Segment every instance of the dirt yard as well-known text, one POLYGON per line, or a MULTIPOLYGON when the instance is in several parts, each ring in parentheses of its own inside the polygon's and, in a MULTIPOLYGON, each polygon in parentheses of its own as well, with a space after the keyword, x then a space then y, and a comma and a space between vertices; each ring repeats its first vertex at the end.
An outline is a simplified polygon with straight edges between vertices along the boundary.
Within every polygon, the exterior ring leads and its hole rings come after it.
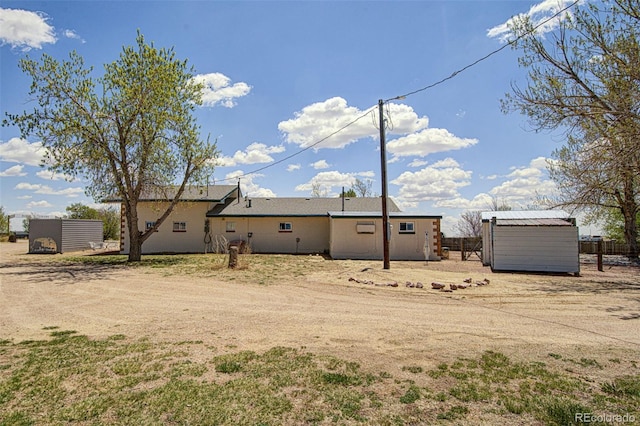
MULTIPOLYGON (((581 276, 562 275, 494 273, 478 261, 447 260, 439 262, 391 262, 391 270, 382 270, 382 262, 327 260, 319 256, 305 256, 305 271, 263 285, 257 282, 261 272, 248 256, 246 269, 218 276, 168 274, 160 268, 112 268, 82 264, 80 268, 52 262, 52 258, 67 255, 27 255, 27 242, 0 243, 0 338, 18 341, 48 338, 46 327, 74 330, 91 337, 104 337, 116 334, 162 341, 200 340, 214 347, 261 351, 280 345, 357 360, 365 366, 391 368, 409 364, 432 368, 439 363, 492 350, 517 358, 534 359, 548 358, 549 352, 567 355, 640 360, 640 268, 625 266, 606 266, 604 272, 597 272, 595 264, 582 264, 581 276), (432 281, 461 285, 467 277, 474 282, 488 279, 490 284, 447 292, 430 289, 432 281), (407 288, 406 281, 424 283, 424 288, 407 288), (396 281, 399 287, 383 286, 396 281), (359 283, 351 279, 375 283, 359 283)), ((614 374, 606 370, 600 374, 614 374)))

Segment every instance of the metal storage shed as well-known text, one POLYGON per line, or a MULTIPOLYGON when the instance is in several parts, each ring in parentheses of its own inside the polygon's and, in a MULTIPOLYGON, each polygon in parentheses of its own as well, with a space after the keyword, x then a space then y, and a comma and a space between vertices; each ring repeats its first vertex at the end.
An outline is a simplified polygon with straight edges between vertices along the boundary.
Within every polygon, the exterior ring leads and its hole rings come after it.
POLYGON ((579 252, 578 229, 575 224, 575 219, 569 217, 568 213, 561 211, 551 210, 547 211, 516 211, 482 212, 483 230, 483 264, 491 266, 492 270, 503 271, 550 272, 565 273, 579 273, 579 252))
POLYGON ((85 250, 90 247, 89 242, 103 242, 103 224, 101 220, 67 219, 31 219, 29 222, 29 253, 60 253, 85 250))

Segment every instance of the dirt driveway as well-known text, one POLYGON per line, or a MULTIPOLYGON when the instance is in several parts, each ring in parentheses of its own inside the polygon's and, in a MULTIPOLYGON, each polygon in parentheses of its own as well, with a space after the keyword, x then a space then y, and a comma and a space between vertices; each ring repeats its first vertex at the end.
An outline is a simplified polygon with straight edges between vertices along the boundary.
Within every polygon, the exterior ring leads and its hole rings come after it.
MULTIPOLYGON (((545 357, 550 353, 640 359, 640 268, 612 266, 599 273, 593 265, 582 265, 581 276, 533 274, 493 273, 478 261, 392 262, 390 270, 382 270, 382 262, 350 261, 331 261, 315 255, 304 260, 315 264, 304 273, 266 285, 240 279, 171 275, 149 268, 110 268, 82 265, 82 269, 70 269, 54 262, 46 255, 26 255, 27 243, 0 243, 0 337, 18 342, 25 339, 47 338, 49 332, 43 328, 55 326, 90 336, 101 337, 117 334, 168 341, 200 340, 213 347, 260 351, 279 345, 341 356, 374 366, 415 365, 431 368, 437 363, 476 354, 491 349, 512 356, 530 358, 545 357), (460 284, 469 276, 474 282, 487 278, 491 284, 447 292, 430 289, 432 281, 460 284), (424 289, 405 287, 405 281, 425 283, 424 289), (394 281, 399 282, 399 287, 381 286, 394 281), (359 283, 349 278, 375 283, 359 283)), ((237 272, 257 275, 249 259, 248 270, 237 272)))

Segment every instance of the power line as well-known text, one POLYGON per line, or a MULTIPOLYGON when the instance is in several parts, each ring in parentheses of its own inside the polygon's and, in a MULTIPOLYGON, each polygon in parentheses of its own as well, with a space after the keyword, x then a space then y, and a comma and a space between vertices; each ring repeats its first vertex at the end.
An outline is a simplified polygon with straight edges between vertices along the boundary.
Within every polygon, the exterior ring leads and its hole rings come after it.
POLYGON ((235 180, 246 176, 254 174, 284 162, 316 146, 349 127, 357 122, 375 110, 378 107, 376 106, 370 108, 364 113, 345 125, 319 140, 306 147, 299 150, 279 160, 254 170, 237 176, 221 179, 214 179, 213 183, 235 180))
POLYGON ((441 84, 455 77, 459 74, 474 66, 518 42, 523 38, 532 34, 539 28, 543 26, 563 13, 567 11, 582 0, 575 0, 574 2, 557 12, 552 16, 541 22, 530 30, 514 39, 514 40, 509 41, 499 48, 482 57, 458 70, 454 71, 451 75, 429 85, 413 91, 385 100, 385 103, 392 100, 404 99, 409 96, 425 91, 441 84))
MULTIPOLYGON (((511 46, 523 38, 532 34, 539 28, 554 19, 574 6, 582 0, 574 0, 571 4, 560 10, 550 17, 538 24, 529 31, 506 43, 502 46, 495 50, 454 72, 448 76, 438 81, 426 86, 407 93, 384 100, 383 104, 389 101, 403 99, 409 96, 428 90, 456 77, 459 74, 486 60, 492 56, 511 46)), ((345 125, 321 139, 298 151, 279 160, 254 170, 233 177, 221 179, 214 179, 213 183, 229 181, 234 180, 257 173, 282 163, 316 146, 346 129, 360 120, 375 110, 379 106, 375 106, 370 108, 364 113, 345 125)))

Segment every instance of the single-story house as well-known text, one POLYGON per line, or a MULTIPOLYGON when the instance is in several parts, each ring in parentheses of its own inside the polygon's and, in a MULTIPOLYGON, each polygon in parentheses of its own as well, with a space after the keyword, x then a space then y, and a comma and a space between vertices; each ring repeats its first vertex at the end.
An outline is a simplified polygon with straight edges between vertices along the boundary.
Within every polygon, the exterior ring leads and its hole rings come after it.
POLYGON ((503 271, 551 272, 564 273, 580 273, 579 255, 578 228, 575 220, 567 212, 556 210, 543 210, 541 211, 498 211, 482 212, 482 254, 483 264, 491 266, 492 270, 503 271))
MULTIPOLYGON (((382 228, 381 199, 377 197, 362 197, 330 198, 242 197, 238 187, 230 185, 215 185, 201 188, 190 188, 184 194, 172 213, 152 236, 143 245, 143 253, 176 252, 207 253, 231 241, 244 241, 254 253, 327 254, 339 259, 382 259, 382 228)), ((401 213, 393 201, 389 200, 388 205, 391 226, 390 259, 397 260, 435 260, 441 255, 440 216, 401 213)), ((154 226, 155 220, 168 204, 167 198, 155 196, 145 196, 138 205, 139 226, 147 228, 154 226)), ((122 252, 127 253, 129 249, 126 219, 122 218, 122 252)))

